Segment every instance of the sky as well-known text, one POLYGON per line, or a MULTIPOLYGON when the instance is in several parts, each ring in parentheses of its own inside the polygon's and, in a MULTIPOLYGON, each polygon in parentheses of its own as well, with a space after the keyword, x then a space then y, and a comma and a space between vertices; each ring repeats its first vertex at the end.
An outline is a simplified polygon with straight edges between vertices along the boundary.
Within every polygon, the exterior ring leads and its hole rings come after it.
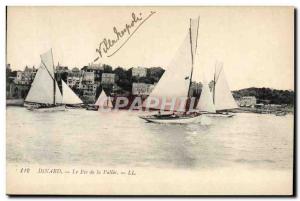
POLYGON ((113 28, 119 31, 132 22, 132 13, 141 18, 130 30, 131 36, 129 40, 123 44, 128 37, 127 33, 107 52, 112 52, 124 44, 114 55, 109 57, 105 55, 95 62, 109 64, 114 67, 121 66, 127 68, 139 66, 149 67, 160 66, 167 70, 177 50, 188 32, 190 18, 200 17, 197 53, 193 81, 201 81, 204 73, 207 80, 212 80, 216 62, 222 62, 230 88, 234 90, 250 87, 268 87, 278 89, 294 89, 294 12, 292 7, 8 7, 7 20, 7 63, 10 63, 13 70, 22 70, 26 66, 38 66, 40 62, 40 55, 52 48, 55 65, 59 63, 70 68, 75 67, 83 67, 99 56, 96 50, 104 38, 116 38, 113 28), (155 12, 151 16, 151 11, 155 12), (132 33, 137 28, 136 32, 132 33))

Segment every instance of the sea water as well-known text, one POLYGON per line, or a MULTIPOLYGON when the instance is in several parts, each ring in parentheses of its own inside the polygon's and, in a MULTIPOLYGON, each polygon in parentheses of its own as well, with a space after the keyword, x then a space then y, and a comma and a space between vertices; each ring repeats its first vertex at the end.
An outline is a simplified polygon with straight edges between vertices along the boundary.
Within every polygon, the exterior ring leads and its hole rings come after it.
POLYGON ((215 117, 203 117, 200 123, 183 125, 174 125, 147 123, 138 117, 143 112, 121 111, 107 112, 89 111, 82 109, 71 109, 61 112, 42 112, 30 111, 22 107, 7 107, 6 139, 7 159, 8 163, 23 163, 45 165, 49 164, 62 165, 100 165, 113 167, 121 165, 125 166, 163 168, 203 168, 234 167, 242 164, 252 168, 275 169, 283 169, 290 170, 293 165, 293 115, 279 116, 268 114, 237 113, 233 118, 215 117))

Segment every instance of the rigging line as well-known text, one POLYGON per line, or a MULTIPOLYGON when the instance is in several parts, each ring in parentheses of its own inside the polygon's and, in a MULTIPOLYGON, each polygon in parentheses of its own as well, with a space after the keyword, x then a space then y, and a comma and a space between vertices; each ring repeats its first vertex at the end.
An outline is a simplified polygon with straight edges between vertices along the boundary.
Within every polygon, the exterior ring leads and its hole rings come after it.
POLYGON ((223 69, 223 62, 221 65, 220 71, 219 69, 218 75, 215 81, 216 83, 218 81, 220 74, 223 69))
POLYGON ((191 53, 191 57, 192 61, 191 68, 190 81, 188 90, 187 95, 187 97, 189 97, 189 93, 191 85, 193 72, 193 66, 194 62, 193 59, 194 61, 193 54, 192 40, 191 27, 191 20, 192 20, 190 17, 190 26, 189 31, 190 35, 189 33, 190 37, 190 41, 191 53))
POLYGON ((53 70, 53 77, 54 75, 53 84, 54 85, 53 92, 54 96, 53 97, 53 103, 56 104, 56 83, 55 74, 54 61, 53 57, 52 48, 51 49, 52 62, 53 70))
POLYGON ((215 64, 214 77, 214 86, 215 84, 216 72, 217 60, 215 64))
MULTIPOLYGON (((53 57, 52 48, 51 49, 51 53, 52 59, 53 69, 53 73, 54 75, 55 76, 55 72, 54 61, 53 57)), ((54 76, 54 79, 56 78, 54 76)))
MULTIPOLYGON (((190 38, 191 54, 191 60, 192 58, 191 67, 191 71, 190 78, 189 87, 187 93, 187 97, 189 100, 189 94, 192 82, 193 71, 194 63, 193 47, 192 44, 192 32, 191 28, 192 24, 192 20, 190 17, 190 29, 189 27, 190 38)), ((196 40, 196 42, 198 38, 198 34, 199 20, 199 16, 198 18, 198 22, 197 33, 196 38, 197 36, 196 40)), ((196 49, 197 45, 196 43, 195 50, 195 55, 196 53, 196 49)), ((187 105, 188 101, 186 104, 186 107, 185 107, 187 110, 187 105)))
POLYGON ((216 70, 217 62, 216 60, 215 67, 214 75, 213 82, 213 102, 215 105, 215 95, 216 81, 216 70))
POLYGON ((196 35, 196 41, 195 52, 195 56, 196 54, 198 41, 198 37, 199 27, 200 16, 198 16, 197 30, 196 35))
POLYGON ((190 39, 191 51, 192 63, 192 67, 190 79, 190 82, 192 82, 192 78, 194 65, 194 56, 195 56, 196 56, 197 44, 198 38, 198 34, 199 26, 200 16, 198 17, 197 26, 196 39, 195 48, 195 52, 194 51, 193 53, 192 37, 192 33, 191 29, 192 25, 192 20, 190 17, 190 29, 189 27, 190 35, 190 39), (194 52, 196 54, 194 55, 194 52))
POLYGON ((45 68, 52 79, 53 80, 55 80, 46 66, 42 59, 41 58, 41 62, 42 64, 45 68))

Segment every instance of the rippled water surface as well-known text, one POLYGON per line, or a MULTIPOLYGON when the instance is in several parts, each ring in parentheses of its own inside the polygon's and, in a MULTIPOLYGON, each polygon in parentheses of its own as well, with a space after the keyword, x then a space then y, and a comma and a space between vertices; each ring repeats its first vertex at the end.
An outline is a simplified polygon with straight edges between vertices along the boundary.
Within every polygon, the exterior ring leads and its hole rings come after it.
POLYGON ((146 123, 137 116, 143 113, 123 111, 104 113, 79 109, 72 109, 62 112, 33 112, 21 107, 7 107, 7 161, 15 163, 48 164, 57 164, 66 165, 70 164, 87 165, 97 165, 114 166, 123 165, 141 167, 203 168, 227 167, 239 165, 247 165, 251 168, 284 169, 292 169, 293 159, 293 115, 279 116, 264 114, 238 114, 232 118, 203 118, 201 123, 185 125, 167 125, 146 123))

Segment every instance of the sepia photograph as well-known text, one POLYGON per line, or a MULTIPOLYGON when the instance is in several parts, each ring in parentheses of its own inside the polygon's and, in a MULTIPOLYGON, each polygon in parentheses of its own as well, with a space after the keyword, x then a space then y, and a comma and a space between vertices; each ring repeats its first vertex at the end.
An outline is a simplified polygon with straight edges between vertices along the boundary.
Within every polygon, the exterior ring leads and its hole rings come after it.
POLYGON ((6 6, 6 195, 64 195, 203 196, 294 196, 295 83, 294 32, 295 8, 290 6, 6 6))

